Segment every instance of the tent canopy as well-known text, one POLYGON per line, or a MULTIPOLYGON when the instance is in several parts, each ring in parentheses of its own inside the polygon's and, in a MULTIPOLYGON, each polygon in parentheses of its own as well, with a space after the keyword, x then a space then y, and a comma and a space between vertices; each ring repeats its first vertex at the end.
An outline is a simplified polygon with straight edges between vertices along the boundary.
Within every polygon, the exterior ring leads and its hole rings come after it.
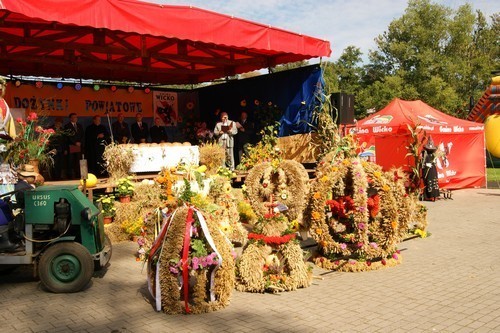
POLYGON ((389 103, 386 107, 374 114, 358 122, 358 133, 361 135, 376 135, 399 134, 404 134, 409 132, 408 126, 412 127, 416 126, 424 130, 429 134, 434 134, 443 133, 450 134, 455 133, 459 134, 474 133, 481 133, 485 130, 483 124, 481 124, 456 118, 441 112, 425 103, 420 100, 412 101, 407 101, 396 98, 389 103))
POLYGON ((285 63, 331 55, 330 42, 193 7, 155 4, 132 0, 0 0, 0 72, 4 75, 21 75, 109 80, 169 84, 198 83, 285 63))
POLYGON ((373 159, 386 170, 395 167, 402 167, 408 172, 415 162, 412 156, 408 154, 408 147, 414 142, 408 127, 412 128, 417 127, 424 131, 427 135, 431 135, 435 144, 438 148, 436 163, 440 188, 452 189, 485 186, 485 161, 484 128, 483 124, 467 121, 444 114, 421 101, 407 101, 395 99, 384 108, 378 112, 358 122, 357 129, 357 137, 364 148, 360 155, 373 159))

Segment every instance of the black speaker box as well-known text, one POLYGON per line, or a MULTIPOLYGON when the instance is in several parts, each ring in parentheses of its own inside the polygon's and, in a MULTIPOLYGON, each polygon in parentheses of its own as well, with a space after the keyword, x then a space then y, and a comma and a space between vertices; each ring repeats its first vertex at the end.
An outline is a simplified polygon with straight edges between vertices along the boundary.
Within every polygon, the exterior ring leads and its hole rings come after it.
POLYGON ((345 93, 333 93, 331 96, 331 102, 333 107, 334 107, 333 111, 333 115, 336 119, 337 124, 345 125, 349 125, 354 124, 354 95, 350 95, 345 93))

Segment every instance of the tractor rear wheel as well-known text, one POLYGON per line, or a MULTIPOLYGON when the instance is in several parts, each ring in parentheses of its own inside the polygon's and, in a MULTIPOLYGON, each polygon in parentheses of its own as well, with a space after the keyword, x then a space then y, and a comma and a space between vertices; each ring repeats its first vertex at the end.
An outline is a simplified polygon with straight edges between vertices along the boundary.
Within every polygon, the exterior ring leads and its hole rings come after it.
POLYGON ((48 290, 57 293, 68 293, 77 292, 83 289, 91 279, 94 272, 94 265, 93 258, 85 247, 78 243, 72 242, 55 243, 43 253, 39 262, 38 269, 39 276, 42 283, 48 290))

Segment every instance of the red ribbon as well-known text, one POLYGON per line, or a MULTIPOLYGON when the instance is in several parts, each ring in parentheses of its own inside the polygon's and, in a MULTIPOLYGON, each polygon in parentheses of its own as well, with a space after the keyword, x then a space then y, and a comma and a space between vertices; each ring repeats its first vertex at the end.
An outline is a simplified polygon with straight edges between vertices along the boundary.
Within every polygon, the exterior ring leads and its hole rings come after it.
POLYGON ((185 309, 186 313, 190 313, 189 305, 188 300, 189 302, 189 270, 188 259, 190 246, 190 242, 191 236, 190 237, 192 221, 194 221, 193 216, 193 211, 192 207, 189 207, 186 220, 186 224, 184 241, 182 257, 182 273, 183 279, 184 295, 185 309))
POLYGON ((156 253, 158 249, 163 243, 166 234, 170 223, 172 219, 172 214, 170 214, 166 220, 166 225, 162 228, 161 232, 157 237, 150 250, 148 258, 148 261, 151 261, 153 257, 156 253))
POLYGON ((248 235, 248 239, 262 240, 263 241, 267 244, 272 244, 279 245, 284 244, 288 242, 292 239, 295 239, 296 235, 297 234, 291 233, 293 234, 287 234, 283 236, 266 236, 261 234, 249 233, 248 235))

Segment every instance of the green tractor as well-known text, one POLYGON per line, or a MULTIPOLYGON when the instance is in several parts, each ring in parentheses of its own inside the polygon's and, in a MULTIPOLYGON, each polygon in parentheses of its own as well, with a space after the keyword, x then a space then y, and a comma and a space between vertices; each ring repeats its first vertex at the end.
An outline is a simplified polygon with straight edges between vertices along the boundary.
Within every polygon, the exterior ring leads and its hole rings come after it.
POLYGON ((21 265, 30 264, 34 266, 34 274, 39 277, 44 287, 51 292, 60 293, 66 293, 77 292, 86 287, 93 275, 95 269, 99 269, 107 265, 111 256, 111 244, 104 232, 103 217, 98 208, 75 186, 42 186, 34 189, 19 182, 15 191, 0 196, 0 270, 9 270, 21 265))

